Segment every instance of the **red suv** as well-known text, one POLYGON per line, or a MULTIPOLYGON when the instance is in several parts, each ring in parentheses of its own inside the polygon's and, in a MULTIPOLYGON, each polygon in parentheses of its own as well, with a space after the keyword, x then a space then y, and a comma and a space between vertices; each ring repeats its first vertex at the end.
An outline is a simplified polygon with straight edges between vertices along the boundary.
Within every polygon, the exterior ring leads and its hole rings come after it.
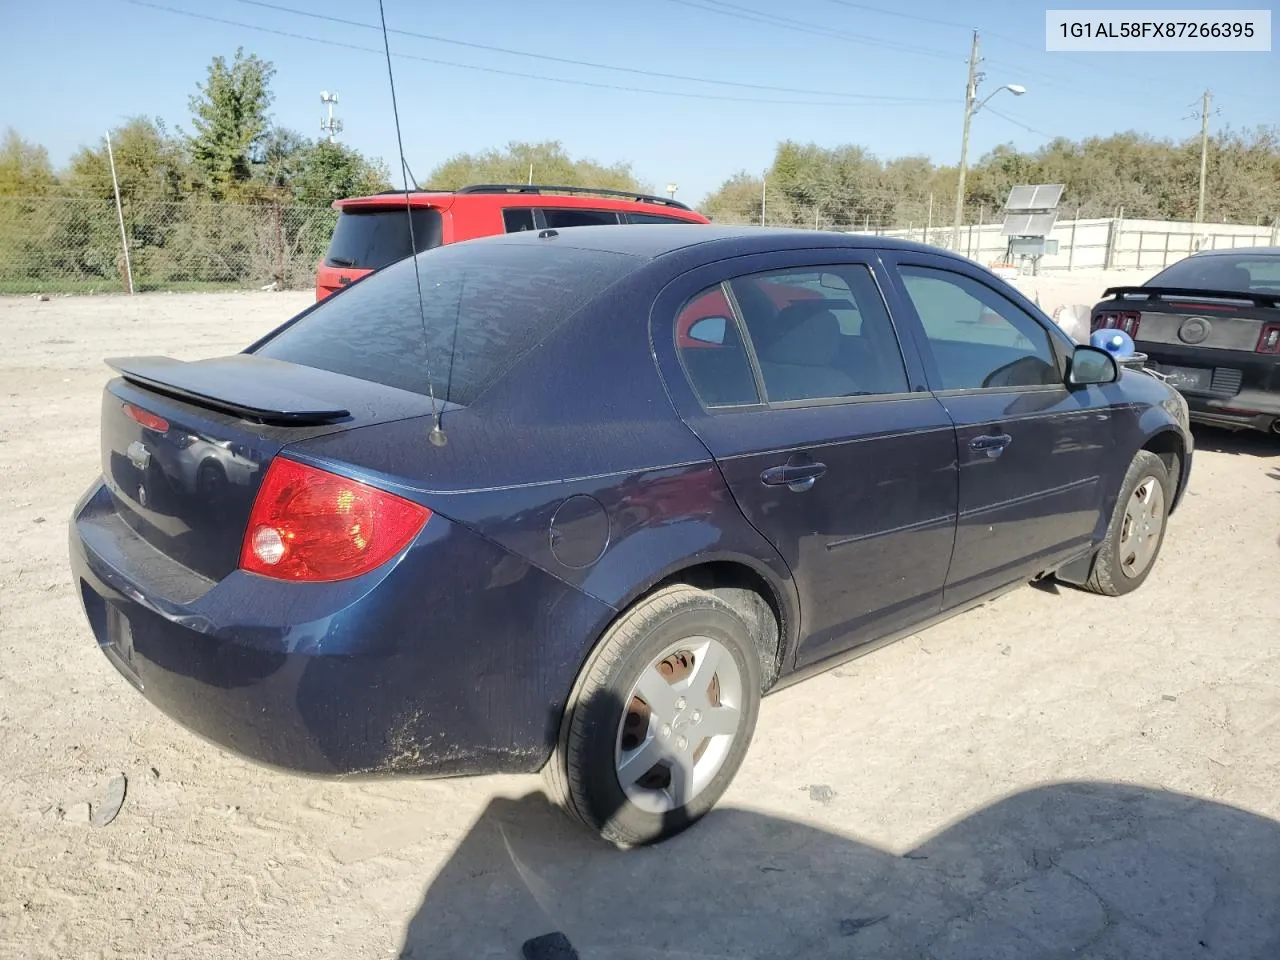
POLYGON ((602 189, 550 186, 488 184, 463 187, 456 191, 411 191, 407 199, 403 190, 333 202, 340 214, 326 255, 317 272, 317 301, 362 277, 410 255, 410 243, 405 208, 412 210, 414 238, 418 252, 445 244, 506 232, 603 224, 672 223, 706 223, 710 220, 673 199, 602 189))

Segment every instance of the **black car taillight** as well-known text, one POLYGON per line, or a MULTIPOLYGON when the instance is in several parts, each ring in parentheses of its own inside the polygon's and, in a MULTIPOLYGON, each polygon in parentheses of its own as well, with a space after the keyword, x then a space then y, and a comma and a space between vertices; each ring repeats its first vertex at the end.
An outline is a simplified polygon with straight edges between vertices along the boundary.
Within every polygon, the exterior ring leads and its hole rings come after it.
POLYGON ((1136 338, 1140 324, 1141 316, 1138 312, 1102 312, 1094 315, 1091 324, 1091 332, 1100 329, 1120 329, 1126 333, 1132 338, 1136 338))
POLYGON ((1256 349, 1258 353, 1280 354, 1280 324, 1267 324, 1262 329, 1256 349))

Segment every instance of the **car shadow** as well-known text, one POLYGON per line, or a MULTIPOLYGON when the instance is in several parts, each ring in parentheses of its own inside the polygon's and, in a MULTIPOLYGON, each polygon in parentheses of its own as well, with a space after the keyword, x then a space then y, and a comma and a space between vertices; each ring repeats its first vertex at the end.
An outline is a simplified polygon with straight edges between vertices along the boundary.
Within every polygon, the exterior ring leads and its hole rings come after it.
POLYGON ((541 793, 491 801, 434 879, 405 931, 400 958, 523 958, 534 960, 665 958, 886 957, 942 960, 1057 957, 1119 958, 1274 958, 1280 955, 1280 822, 1210 801, 1151 788, 1111 783, 1066 781, 1013 794, 959 819, 909 850, 893 851, 856 839, 857 823, 845 834, 750 810, 721 806, 687 831, 661 844, 619 852, 572 822, 541 793))
POLYGON ((1280 436, 1254 431, 1236 431, 1194 423, 1193 428, 1197 452, 1207 451, 1250 456, 1262 458, 1280 457, 1280 436))

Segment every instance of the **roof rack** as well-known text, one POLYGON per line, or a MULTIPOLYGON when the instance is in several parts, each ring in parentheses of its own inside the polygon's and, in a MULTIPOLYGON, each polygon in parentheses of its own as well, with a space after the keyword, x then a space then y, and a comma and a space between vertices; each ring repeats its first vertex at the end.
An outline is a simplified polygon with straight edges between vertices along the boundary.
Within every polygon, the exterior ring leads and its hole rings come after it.
POLYGON ((504 193, 527 194, 583 194, 622 198, 644 203, 651 203, 686 210, 691 210, 686 204, 670 198, 604 188, 523 184, 477 184, 463 187, 453 192, 460 194, 495 194, 504 193))

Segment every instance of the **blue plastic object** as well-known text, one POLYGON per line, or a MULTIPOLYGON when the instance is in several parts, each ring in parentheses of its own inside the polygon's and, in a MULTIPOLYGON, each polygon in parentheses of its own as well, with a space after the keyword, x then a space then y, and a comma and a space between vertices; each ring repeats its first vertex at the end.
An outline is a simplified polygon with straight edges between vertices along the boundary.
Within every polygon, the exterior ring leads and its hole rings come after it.
POLYGON ((1096 331, 1090 335, 1090 344, 1095 347, 1106 350, 1118 359, 1132 356, 1135 352, 1135 346, 1131 337, 1122 330, 1104 328, 1096 331))

